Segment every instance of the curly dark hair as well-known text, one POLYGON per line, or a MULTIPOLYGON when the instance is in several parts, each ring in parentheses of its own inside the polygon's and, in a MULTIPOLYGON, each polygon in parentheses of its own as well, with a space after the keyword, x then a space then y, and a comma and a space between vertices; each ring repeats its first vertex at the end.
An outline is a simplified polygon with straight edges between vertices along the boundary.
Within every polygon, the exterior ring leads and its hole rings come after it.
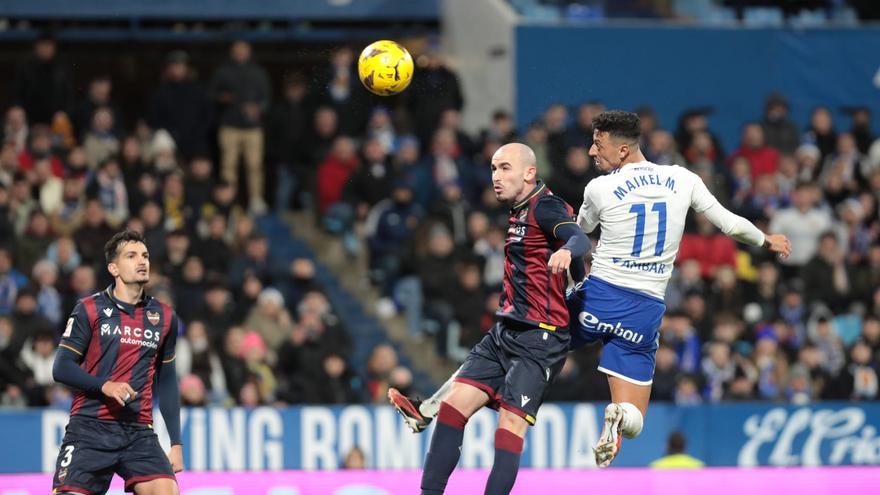
POLYGON ((592 119, 593 129, 602 132, 608 132, 611 137, 623 138, 629 141, 635 142, 639 140, 641 135, 640 130, 640 120, 637 114, 630 112, 613 110, 601 113, 592 119))
POLYGON ((137 242, 146 244, 144 237, 138 232, 131 230, 125 230, 116 234, 105 244, 104 251, 105 257, 107 264, 114 262, 117 258, 119 254, 119 247, 129 242, 137 242))

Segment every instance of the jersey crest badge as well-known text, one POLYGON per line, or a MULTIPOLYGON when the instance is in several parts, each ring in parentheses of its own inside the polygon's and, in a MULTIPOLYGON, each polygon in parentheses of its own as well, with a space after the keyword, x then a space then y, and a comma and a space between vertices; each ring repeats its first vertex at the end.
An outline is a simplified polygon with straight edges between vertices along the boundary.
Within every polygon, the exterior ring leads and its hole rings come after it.
POLYGON ((160 319, 160 314, 157 312, 147 311, 146 315, 148 320, 152 325, 156 325, 159 323, 160 319))

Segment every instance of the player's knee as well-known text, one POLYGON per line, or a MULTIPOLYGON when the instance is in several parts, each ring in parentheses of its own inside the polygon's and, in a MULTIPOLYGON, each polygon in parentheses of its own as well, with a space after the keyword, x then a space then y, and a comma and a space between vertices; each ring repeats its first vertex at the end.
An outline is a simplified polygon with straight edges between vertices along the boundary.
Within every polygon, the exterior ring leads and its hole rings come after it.
POLYGON ((627 402, 623 402, 619 404, 625 410, 625 418, 622 424, 621 432, 625 438, 631 439, 639 435, 643 428, 643 416, 641 412, 634 404, 627 402))
POLYGON ((502 408, 499 411, 499 417, 498 428, 499 430, 503 429, 511 432, 520 437, 524 437, 529 425, 529 423, 522 417, 506 409, 502 408))

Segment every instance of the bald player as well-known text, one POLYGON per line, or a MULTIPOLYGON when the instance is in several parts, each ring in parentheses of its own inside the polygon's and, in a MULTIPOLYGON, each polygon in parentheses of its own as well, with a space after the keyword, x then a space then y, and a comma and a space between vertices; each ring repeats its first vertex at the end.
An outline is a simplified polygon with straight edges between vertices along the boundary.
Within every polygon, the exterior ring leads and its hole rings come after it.
POLYGON ((491 162, 494 191, 498 200, 510 205, 509 225, 506 238, 503 289, 497 314, 498 321, 472 350, 450 385, 449 393, 439 405, 437 423, 426 458, 421 485, 422 494, 441 494, 459 459, 464 427, 471 416, 485 405, 499 410, 499 421, 495 436, 495 461, 484 493, 495 495, 509 493, 515 482, 525 434, 529 425, 533 425, 544 394, 562 367, 570 340, 568 329, 569 315, 565 300, 566 270, 571 270, 576 281, 584 276, 583 257, 589 249, 589 240, 574 220, 573 208, 552 193, 536 176, 536 159, 533 151, 522 143, 503 145, 494 155, 491 162))

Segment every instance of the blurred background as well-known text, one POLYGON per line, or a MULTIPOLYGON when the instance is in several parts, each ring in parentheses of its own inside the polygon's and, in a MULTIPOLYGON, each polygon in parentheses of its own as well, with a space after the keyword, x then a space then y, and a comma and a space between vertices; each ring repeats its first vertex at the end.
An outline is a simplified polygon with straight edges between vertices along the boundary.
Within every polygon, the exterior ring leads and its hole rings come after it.
MULTIPOLYGON (((286 470, 303 493, 340 493, 295 474, 301 469, 419 469, 430 433, 411 435, 384 401, 389 386, 424 398, 449 376, 492 323, 502 276, 507 209, 493 199, 488 162, 500 144, 523 141, 536 150, 540 177, 577 210, 586 183, 598 173, 588 155, 592 117, 606 109, 636 110, 642 119, 642 148, 650 161, 685 166, 699 175, 726 206, 766 230, 789 235, 795 253, 783 263, 725 237, 700 215, 691 216, 668 292, 650 411, 643 436, 626 443, 614 466, 644 467, 678 453, 710 466, 878 465, 878 367, 880 363, 880 167, 880 3, 864 0, 405 0, 191 0, 117 1, 6 0, 0 3, 0 145, 0 431, 9 446, 0 448, 0 473, 51 473, 72 395, 50 377, 55 347, 75 301, 110 284, 101 249, 114 232, 125 227, 144 232, 153 261, 149 293, 174 305, 181 318, 177 351, 187 468, 194 471, 286 470), (398 97, 374 97, 359 82, 355 63, 362 47, 380 38, 400 41, 417 60, 413 84, 398 97)), ((591 452, 609 389, 596 367, 602 349, 593 346, 571 354, 531 433, 523 459, 524 468, 594 468, 591 452)), ((491 467, 494 412, 471 419, 461 461, 464 467, 491 467)), ((842 471, 804 484, 805 493, 848 480, 854 493, 877 491, 877 471, 842 471)), ((377 493, 413 493, 419 472, 406 487, 376 470, 371 479, 341 472, 339 480, 375 480, 377 493)), ((231 493, 269 493, 242 476, 229 479, 231 493)), ((572 487, 603 482, 593 470, 570 472, 572 487)), ((540 470, 526 470, 520 490, 547 487, 540 470)), ((31 494, 22 477, 0 477, 0 485, 31 494)))

